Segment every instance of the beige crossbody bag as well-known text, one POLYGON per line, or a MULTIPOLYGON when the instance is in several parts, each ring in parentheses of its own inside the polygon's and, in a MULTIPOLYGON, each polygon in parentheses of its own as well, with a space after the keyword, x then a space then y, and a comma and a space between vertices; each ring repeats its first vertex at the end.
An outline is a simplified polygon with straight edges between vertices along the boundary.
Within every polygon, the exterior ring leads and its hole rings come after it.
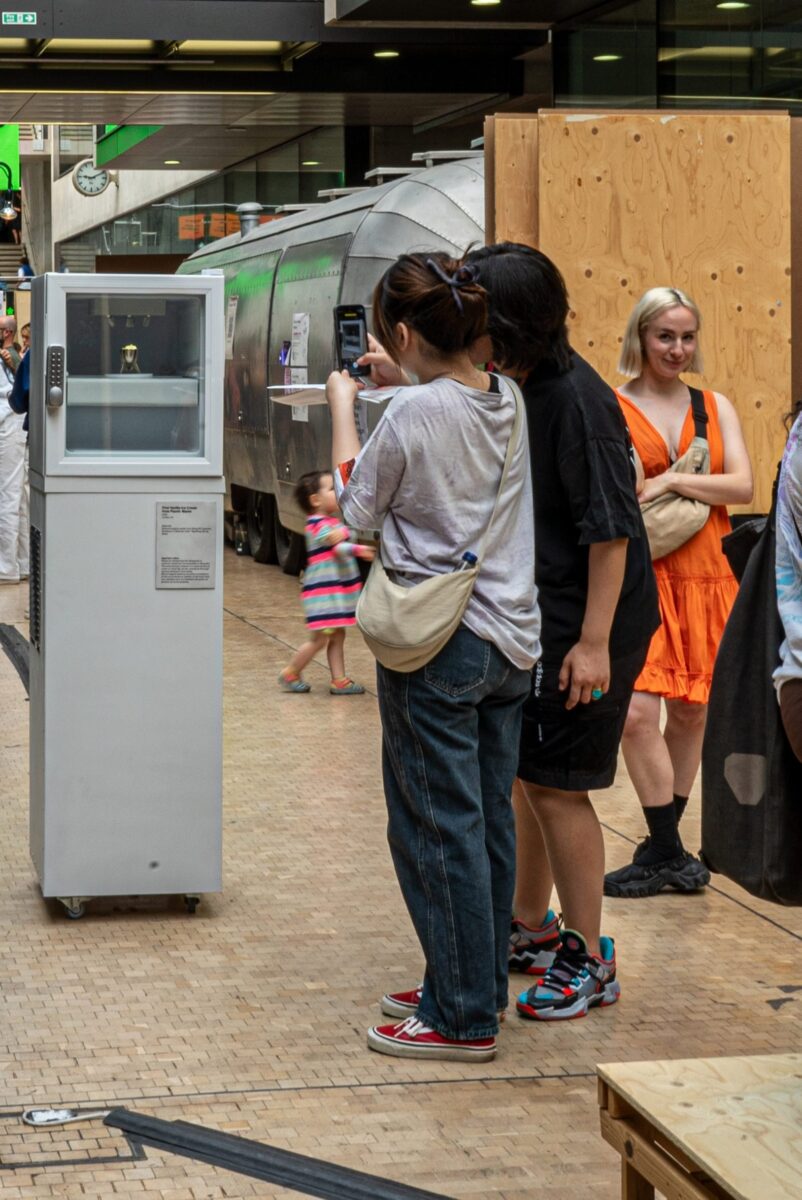
MULTIPOLYGON (((710 513, 710 504, 681 496, 674 492, 667 492, 642 506, 641 511, 653 560, 661 558, 677 549, 695 535, 705 525, 710 513)), ((690 387, 691 405, 694 419, 695 435, 687 451, 669 467, 671 472, 702 474, 710 474, 710 453, 706 427, 708 422, 703 393, 697 389, 690 387)))
POLYGON ((372 653, 384 667, 403 673, 412 672, 424 666, 436 656, 458 628, 475 585, 517 444, 522 423, 523 400, 517 384, 508 379, 515 401, 516 409, 500 483, 492 513, 473 562, 464 560, 453 572, 434 576, 410 587, 405 587, 391 581, 382 563, 380 553, 375 559, 357 605, 356 616, 357 623, 372 653))

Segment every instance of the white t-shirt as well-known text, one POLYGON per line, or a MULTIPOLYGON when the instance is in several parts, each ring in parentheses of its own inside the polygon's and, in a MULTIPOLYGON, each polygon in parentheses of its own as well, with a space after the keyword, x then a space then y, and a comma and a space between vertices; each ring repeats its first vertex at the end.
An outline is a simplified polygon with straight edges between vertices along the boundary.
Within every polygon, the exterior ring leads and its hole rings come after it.
MULTIPOLYGON (((402 582, 413 583, 458 569, 465 551, 476 551, 489 522, 497 494, 515 414, 515 400, 509 384, 501 377, 499 391, 484 392, 445 378, 423 385, 402 388, 394 397, 359 456, 339 501, 347 524, 364 530, 381 529, 382 564, 402 582)), ((534 520, 526 422, 524 418, 481 568, 462 623, 476 635, 493 643, 517 667, 529 669, 540 656, 540 620, 535 583, 534 520)))

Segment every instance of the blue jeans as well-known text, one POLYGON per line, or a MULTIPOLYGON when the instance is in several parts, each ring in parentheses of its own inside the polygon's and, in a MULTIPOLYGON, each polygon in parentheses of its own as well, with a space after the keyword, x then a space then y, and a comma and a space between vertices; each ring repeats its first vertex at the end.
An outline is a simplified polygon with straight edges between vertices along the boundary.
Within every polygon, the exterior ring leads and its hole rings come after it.
POLYGON ((515 840, 511 793, 518 757, 522 704, 530 688, 530 672, 516 667, 493 645, 461 626, 443 649, 426 667, 407 675, 378 666, 378 691, 383 733, 383 779, 388 812, 388 839, 400 887, 425 955, 426 969, 418 1018, 447 1038, 464 1040, 488 1037, 498 1032, 497 1012, 508 1005, 508 948, 515 869, 515 840))

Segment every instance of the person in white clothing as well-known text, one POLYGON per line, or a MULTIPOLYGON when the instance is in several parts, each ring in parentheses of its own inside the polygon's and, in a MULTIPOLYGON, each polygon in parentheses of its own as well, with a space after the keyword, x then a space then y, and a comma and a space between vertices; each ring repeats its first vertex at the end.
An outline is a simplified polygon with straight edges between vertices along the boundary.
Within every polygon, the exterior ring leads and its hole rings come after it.
POLYGON ((11 316, 2 316, 0 320, 0 584, 17 583, 29 574, 29 541, 26 451, 27 436, 23 428, 24 417, 13 412, 8 402, 19 360, 13 345, 17 327, 16 320, 11 316))

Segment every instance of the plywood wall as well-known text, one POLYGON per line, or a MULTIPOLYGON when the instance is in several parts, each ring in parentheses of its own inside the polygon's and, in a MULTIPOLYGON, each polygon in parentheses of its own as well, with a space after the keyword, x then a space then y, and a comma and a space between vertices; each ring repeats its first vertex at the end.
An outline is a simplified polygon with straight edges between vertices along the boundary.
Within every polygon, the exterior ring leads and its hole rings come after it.
POLYGON ((494 117, 493 140, 493 152, 495 160, 495 170, 491 176, 495 203, 495 240, 506 240, 536 244, 539 202, 538 195, 538 115, 505 116, 494 117))
POLYGON ((624 326, 635 301, 648 287, 665 284, 683 288, 695 299, 703 314, 704 378, 691 380, 730 396, 739 412, 757 477, 754 510, 767 511, 774 472, 784 441, 783 417, 792 399, 791 119, 783 115, 723 113, 572 113, 551 111, 528 119, 495 119, 495 237, 531 242, 553 258, 566 276, 572 305, 572 342, 610 383, 624 382, 616 368, 624 326), (513 187, 510 179, 512 159, 502 160, 499 148, 506 143, 536 147, 537 171, 534 179, 531 154, 513 187), (526 189, 525 175, 536 199, 536 216, 521 198, 526 189))

